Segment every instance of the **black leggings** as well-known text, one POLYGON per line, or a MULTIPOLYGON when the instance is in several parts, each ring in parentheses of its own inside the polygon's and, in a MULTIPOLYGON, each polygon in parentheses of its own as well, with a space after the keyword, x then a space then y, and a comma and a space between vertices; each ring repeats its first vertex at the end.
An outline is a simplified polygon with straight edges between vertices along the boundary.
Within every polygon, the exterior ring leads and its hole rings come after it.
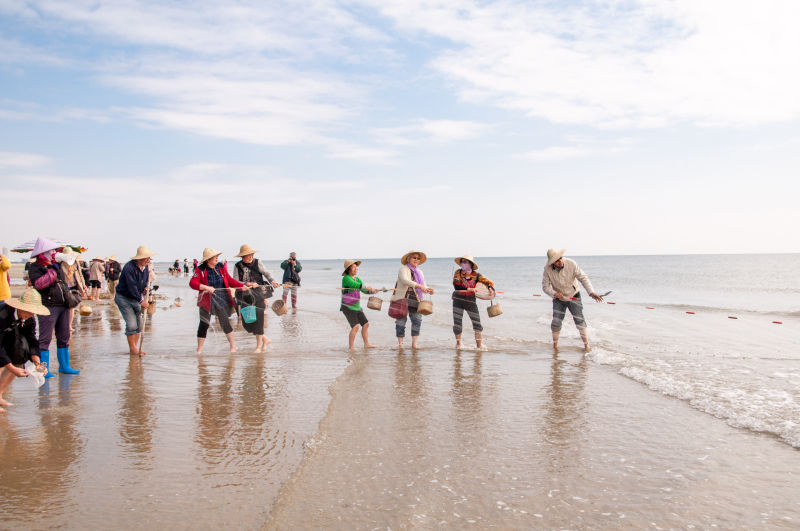
POLYGON ((460 335, 462 332, 462 324, 463 312, 466 311, 472 323, 473 330, 476 332, 481 332, 482 330, 478 308, 476 301, 472 300, 466 300, 462 298, 453 298, 453 315, 454 323, 453 330, 455 335, 460 335))
POLYGON ((256 296, 255 309, 256 307, 256 321, 249 323, 243 322, 242 324, 244 329, 248 332, 255 335, 264 335, 265 315, 265 299, 259 296, 256 296))
MULTIPOLYGON (((229 320, 229 307, 216 307, 212 304, 213 315, 217 316, 217 321, 225 334, 231 333, 233 330, 229 320)), ((208 329, 210 325, 211 313, 202 308, 199 309, 200 319, 197 334, 197 338, 206 338, 208 329)))

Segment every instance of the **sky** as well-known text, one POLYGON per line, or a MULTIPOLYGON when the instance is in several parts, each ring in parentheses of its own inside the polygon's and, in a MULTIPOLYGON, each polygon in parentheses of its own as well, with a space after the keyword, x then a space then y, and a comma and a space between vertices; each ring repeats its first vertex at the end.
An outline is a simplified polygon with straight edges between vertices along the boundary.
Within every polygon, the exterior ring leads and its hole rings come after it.
POLYGON ((301 259, 398 257, 414 248, 433 256, 543 256, 549 247, 566 248, 568 255, 800 252, 800 96, 800 2, 762 0, 454 1, 420 2, 413 0, 176 2, 168 0, 0 0, 0 247, 10 247, 43 235, 86 246, 90 255, 130 257, 142 243, 158 253, 158 260, 199 257, 207 246, 233 257, 244 242, 254 246, 263 259, 280 259, 295 250, 301 259))

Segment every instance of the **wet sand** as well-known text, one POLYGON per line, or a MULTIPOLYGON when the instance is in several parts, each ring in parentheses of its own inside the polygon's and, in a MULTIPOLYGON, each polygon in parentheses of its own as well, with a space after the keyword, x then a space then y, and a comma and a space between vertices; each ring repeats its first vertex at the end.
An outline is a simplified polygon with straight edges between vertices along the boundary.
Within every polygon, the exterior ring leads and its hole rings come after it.
POLYGON ((664 397, 569 348, 554 359, 547 343, 534 341, 505 350, 455 352, 447 327, 425 320, 421 349, 397 351, 389 320, 371 312, 373 341, 383 347, 369 352, 345 350, 347 325, 331 305, 331 296, 308 289, 301 293, 301 311, 278 318, 270 314, 268 334, 274 341, 266 354, 250 354, 254 339, 238 331, 241 352, 230 355, 223 335, 214 329, 201 356, 194 354, 197 312, 185 279, 163 279, 160 300, 145 340, 146 357, 132 360, 125 352, 122 321, 110 301, 96 302, 93 316, 76 319, 77 330, 71 344, 72 362, 81 375, 58 375, 37 391, 17 380, 7 398, 17 404, 0 418, 3 463, 0 474, 5 509, 0 516, 0 527, 129 528, 139 527, 276 529, 449 528, 677 528, 741 527, 796 528, 800 519, 800 503, 796 495, 800 466, 797 451, 774 437, 734 428, 675 399, 664 397))

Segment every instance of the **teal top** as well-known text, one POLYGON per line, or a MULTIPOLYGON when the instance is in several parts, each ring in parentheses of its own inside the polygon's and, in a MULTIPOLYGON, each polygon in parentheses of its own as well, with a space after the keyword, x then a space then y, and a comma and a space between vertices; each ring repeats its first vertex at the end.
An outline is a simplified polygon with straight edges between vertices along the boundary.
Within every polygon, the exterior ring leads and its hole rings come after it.
POLYGON ((347 275, 342 276, 342 300, 341 304, 343 308, 347 308, 354 311, 361 311, 360 298, 360 292, 369 293, 369 290, 363 287, 363 283, 360 278, 347 275))

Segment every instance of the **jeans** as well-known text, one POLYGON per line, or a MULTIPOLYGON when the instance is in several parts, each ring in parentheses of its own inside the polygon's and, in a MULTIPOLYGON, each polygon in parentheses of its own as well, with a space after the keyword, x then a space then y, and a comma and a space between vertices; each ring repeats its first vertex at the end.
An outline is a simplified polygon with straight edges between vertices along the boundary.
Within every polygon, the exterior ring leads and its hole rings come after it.
POLYGON ((553 300, 553 319, 551 325, 552 332, 560 332, 567 308, 573 316, 574 323, 579 330, 585 329, 587 325, 584 318, 581 298, 579 293, 576 293, 572 299, 565 301, 555 298, 553 300))
POLYGON ((120 294, 116 294, 114 299, 126 324, 125 335, 129 336, 141 333, 142 321, 141 310, 141 306, 140 302, 124 296, 120 294))
POLYGON ((395 320, 396 328, 396 338, 405 337, 405 329, 408 317, 411 319, 411 336, 416 337, 420 335, 420 332, 422 320, 422 315, 416 311, 418 307, 418 301, 411 297, 408 302, 408 316, 395 320))

